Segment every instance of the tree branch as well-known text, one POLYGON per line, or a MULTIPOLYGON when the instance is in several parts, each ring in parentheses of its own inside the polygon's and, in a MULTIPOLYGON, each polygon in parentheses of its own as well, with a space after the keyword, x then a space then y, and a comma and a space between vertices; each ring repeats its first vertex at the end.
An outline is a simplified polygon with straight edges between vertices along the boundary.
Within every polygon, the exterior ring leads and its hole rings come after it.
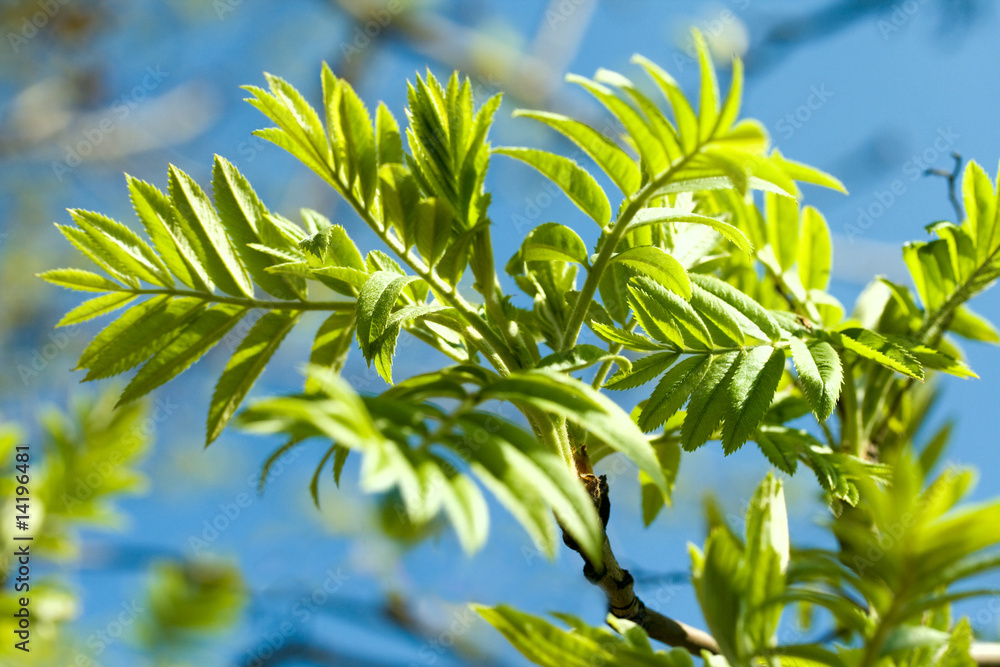
MULTIPOLYGON (((563 538, 565 544, 580 555, 584 562, 583 572, 588 581, 601 589, 607 597, 609 612, 618 618, 632 621, 644 629, 651 638, 673 647, 684 648, 694 655, 700 656, 702 651, 719 654, 718 643, 706 632, 670 618, 648 608, 634 591, 634 580, 631 574, 620 566, 605 534, 602 549, 603 566, 599 569, 591 562, 570 535, 564 531, 563 538)), ((580 472, 580 478, 591 495, 605 528, 610 515, 610 498, 606 476, 596 477, 591 470, 584 446, 580 446, 582 456, 577 458, 578 465, 585 467, 580 472)))

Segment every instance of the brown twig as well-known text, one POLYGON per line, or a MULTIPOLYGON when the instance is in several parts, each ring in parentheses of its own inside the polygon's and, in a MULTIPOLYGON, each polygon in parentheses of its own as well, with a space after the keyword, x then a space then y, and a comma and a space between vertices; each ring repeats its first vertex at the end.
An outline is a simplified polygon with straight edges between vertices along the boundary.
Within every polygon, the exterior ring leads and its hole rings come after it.
MULTIPOLYGON (((599 568, 589 559, 571 536, 564 531, 563 538, 568 547, 580 554, 584 562, 583 572, 588 581, 602 590, 607 597, 609 612, 618 618, 632 621, 644 629, 651 638, 673 647, 684 648, 694 655, 700 656, 702 651, 719 654, 718 643, 706 632, 670 618, 648 608, 634 591, 634 580, 631 574, 620 566, 605 533, 602 549, 603 565, 599 568)), ((597 477, 592 472, 585 447, 581 447, 576 459, 581 479, 591 495, 605 529, 610 515, 610 498, 606 476, 597 477)))

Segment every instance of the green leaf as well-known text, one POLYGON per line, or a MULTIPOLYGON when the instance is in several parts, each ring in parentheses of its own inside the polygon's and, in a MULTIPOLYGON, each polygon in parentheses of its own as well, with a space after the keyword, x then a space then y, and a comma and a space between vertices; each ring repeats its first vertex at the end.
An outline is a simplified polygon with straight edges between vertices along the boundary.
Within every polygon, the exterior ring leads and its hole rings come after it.
POLYGON ((713 229, 732 242, 749 255, 753 253, 753 246, 749 239, 743 231, 731 224, 717 218, 684 211, 680 209, 665 207, 643 208, 635 215, 629 225, 629 229, 637 228, 648 225, 671 223, 689 223, 705 225, 713 229))
MULTIPOLYGON (((343 142, 343 151, 347 161, 352 167, 349 172, 353 174, 353 179, 349 178, 348 182, 356 180, 361 197, 361 201, 365 208, 370 208, 374 198, 378 179, 375 137, 370 117, 366 108, 349 83, 341 78, 338 82, 340 107, 339 118, 341 124, 339 140, 343 142)), ((324 76, 330 71, 325 67, 324 76)), ((329 109, 330 99, 325 102, 329 109)))
POLYGON ((555 537, 546 505, 552 508, 561 523, 590 557, 600 563, 603 529, 590 496, 562 459, 521 429, 488 413, 472 412, 460 419, 467 433, 490 433, 482 447, 470 451, 467 435, 456 449, 469 463, 472 469, 493 491, 502 502, 520 499, 522 507, 515 515, 540 547, 551 556, 555 553, 555 537))
POLYGON ((297 311, 269 311, 255 323, 230 359, 216 386, 209 409, 207 427, 206 447, 218 437, 284 338, 297 322, 301 313, 297 311))
POLYGON ((710 366, 693 392, 687 410, 687 414, 681 430, 681 443, 685 450, 693 451, 704 444, 711 436, 731 407, 729 396, 729 386, 733 381, 733 375, 744 352, 729 352, 714 358, 710 366))
POLYGON ((461 545, 466 554, 473 554, 484 544, 488 535, 489 523, 489 515, 487 505, 479 489, 468 476, 454 470, 448 462, 441 460, 440 469, 445 482, 441 485, 443 506, 459 539, 461 545))
MULTIPOLYGON (((671 181, 656 191, 653 196, 660 196, 679 193, 698 193, 706 191, 723 190, 734 190, 735 185, 731 178, 727 176, 709 176, 671 181)), ((758 190, 791 199, 795 199, 794 195, 774 183, 755 176, 750 176, 746 183, 747 190, 758 190)))
POLYGON ((123 286, 100 275, 92 272, 78 269, 55 269, 36 275, 49 283, 74 290, 98 292, 107 292, 124 290, 123 286))
POLYGON ((699 385, 706 374, 713 365, 714 358, 710 355, 695 355, 688 358, 672 367, 661 379, 644 406, 638 420, 639 427, 645 432, 650 432, 658 428, 680 409, 699 385))
POLYGON ((135 299, 137 295, 129 292, 113 292, 87 300, 67 313, 55 326, 61 327, 80 323, 108 313, 118 309, 135 299))
POLYGON ((534 484, 538 483, 538 478, 544 474, 529 457, 501 438, 487 438, 478 444, 474 453, 468 447, 457 445, 453 448, 466 459, 472 473, 487 487, 526 530, 534 543, 550 557, 554 555, 556 546, 555 531, 550 511, 543 497, 534 484))
POLYGON ((376 131, 378 162, 380 166, 393 163, 403 163, 403 157, 402 144, 398 124, 386 105, 380 102, 376 112, 376 131))
POLYGON ((837 333, 832 333, 832 342, 839 345, 843 348, 857 353, 861 357, 875 361, 891 369, 918 380, 923 380, 924 374, 921 364, 910 354, 904 349, 872 331, 860 328, 850 328, 837 333))
POLYGON ((329 152, 329 145, 319 116, 300 93, 290 84, 279 77, 266 73, 264 75, 270 89, 271 96, 259 95, 254 87, 246 87, 250 92, 255 94, 261 105, 254 104, 287 132, 305 146, 309 147, 317 158, 325 158, 329 152))
POLYGON ((172 164, 169 171, 169 190, 186 238, 193 250, 197 260, 220 289, 231 295, 253 297, 253 286, 217 213, 205 194, 193 179, 172 164))
MULTIPOLYGON (((605 383, 604 388, 611 390, 623 390, 635 388, 651 381, 672 366, 679 356, 679 352, 661 352, 641 358, 632 363, 630 368, 622 368, 605 383)), ((651 429, 642 429, 647 432, 651 429)))
POLYGON ((691 282, 686 271, 680 263, 669 254, 655 246, 637 246, 621 251, 614 256, 611 261, 624 264, 635 270, 641 275, 647 275, 653 278, 663 286, 686 299, 691 298, 691 282))
POLYGON ((165 347, 158 352, 141 368, 122 393, 117 404, 121 405, 136 399, 146 394, 180 374, 218 343, 248 312, 247 308, 229 304, 218 304, 201 314, 184 328, 182 332, 165 347))
POLYGON ((99 267, 111 276, 128 286, 137 289, 140 281, 134 276, 120 269, 116 264, 105 257, 106 253, 102 248, 95 244, 93 240, 83 229, 56 224, 57 229, 79 250, 99 267))
POLYGON ((824 421, 831 415, 839 397, 843 380, 842 365, 838 354, 829 343, 822 341, 811 341, 807 343, 793 336, 790 340, 790 347, 804 393, 818 420, 824 421))
POLYGON ((391 312, 404 288, 419 277, 413 276, 402 276, 392 271, 376 271, 369 278, 360 291, 357 302, 357 335, 362 352, 370 362, 372 355, 372 343, 379 339, 386 330, 389 322, 391 312))
POLYGON ((452 235, 453 218, 449 205, 444 201, 434 198, 428 198, 417 203, 414 218, 416 244, 419 252, 427 261, 430 266, 436 264, 445 251, 452 235))
MULTIPOLYGON (((683 152, 676 131, 659 107, 633 82, 622 74, 603 68, 599 68, 594 75, 594 81, 616 87, 625 92, 638 107, 641 112, 640 119, 647 122, 648 128, 638 128, 641 137, 643 133, 649 131, 661 146, 668 161, 679 158, 683 152)), ((639 150, 640 154, 650 154, 648 147, 645 151, 639 150)), ((637 143, 636 137, 629 137, 634 140, 633 145, 637 143)), ((655 161, 659 156, 650 155, 655 161)), ((652 151, 656 153, 656 146, 652 151)), ((651 164, 647 158, 647 165, 651 164)))
POLYGON ((591 175, 573 161, 561 156, 539 150, 527 148, 501 147, 493 149, 493 152, 518 159, 532 166, 559 186, 578 207, 593 219, 603 229, 611 219, 611 209, 606 195, 591 175))
POLYGON ((745 316, 750 324, 757 327, 773 342, 782 339, 782 331, 772 316, 757 302, 731 285, 709 275, 693 273, 689 275, 693 283, 727 303, 745 316))
POLYGON ((732 306, 713 294, 705 290, 697 284, 693 284, 690 304, 693 310, 704 319, 709 321, 731 341, 740 347, 746 344, 746 336, 739 320, 746 318, 732 306))
POLYGON ((744 79, 743 63, 740 58, 733 58, 730 88, 720 113, 717 123, 716 134, 723 135, 729 131, 737 120, 742 102, 744 79))
POLYGON ((947 643, 950 638, 950 634, 924 626, 906 625, 901 625, 894 628, 889 632, 880 652, 879 656, 888 656, 898 652, 914 650, 920 648, 938 649, 947 643))
POLYGON ((160 259, 146 243, 127 227, 105 216, 92 212, 74 209, 69 212, 76 224, 90 237, 92 250, 120 272, 161 287, 172 287, 174 283, 170 273, 160 259))
POLYGON ((985 318, 967 307, 961 306, 954 311, 954 315, 948 328, 952 332, 967 339, 993 343, 1000 343, 1000 334, 994 326, 985 318))
POLYGON ((778 150, 774 150, 770 158, 771 163, 778 167, 791 178, 797 181, 805 182, 830 188, 847 195, 847 191, 840 180, 820 170, 805 164, 785 158, 778 150))
POLYGON ((372 341, 369 347, 369 356, 375 363, 379 375, 389 384, 393 384, 391 369, 395 346, 402 327, 407 321, 424 317, 429 314, 443 311, 443 307, 436 305, 407 305, 393 312, 389 318, 382 333, 372 341))
MULTIPOLYGON (((425 217, 427 213, 417 211, 417 207, 421 200, 419 185, 410 170, 398 163, 388 163, 379 169, 379 188, 384 219, 387 225, 392 225, 398 231, 405 247, 409 248, 414 244, 422 222, 417 220, 417 216, 425 217)), ((436 198, 427 198, 425 206, 430 206, 430 213, 435 213, 435 203, 440 201, 447 206, 443 201, 436 198)), ((442 232, 433 226, 431 234, 421 233, 424 238, 438 238, 442 232)), ((430 223, 434 224, 434 219, 431 215, 430 223)), ((436 261, 436 254, 432 259, 436 261)), ((437 244, 431 246, 436 248, 437 244)))
POLYGON ((88 373, 83 380, 88 381, 110 377, 126 371, 143 362, 178 335, 186 325, 204 310, 206 304, 201 299, 193 298, 160 299, 154 298, 128 310, 98 335, 84 351, 78 364, 78 368, 88 368, 88 373))
POLYGON ((716 134, 719 110, 718 98, 719 98, 718 84, 709 49, 700 31, 694 30, 693 37, 697 51, 701 81, 699 113, 699 137, 703 142, 716 134))
POLYGON ((603 275, 599 284, 599 292, 601 299, 601 304, 605 309, 610 318, 622 325, 626 324, 629 317, 628 282, 635 272, 621 264, 610 263, 603 275))
MULTIPOLYGON (((309 364, 331 369, 336 373, 340 372, 346 360, 354 336, 355 318, 354 313, 334 312, 320 326, 316 334, 311 351, 309 364)), ((310 392, 318 388, 314 382, 307 378, 305 391, 310 392)))
POLYGON ((453 286, 458 284, 469 262, 470 251, 473 240, 482 230, 477 226, 460 234, 451 244, 442 256, 436 267, 439 275, 449 284, 453 286))
POLYGON ((306 292, 305 282, 300 277, 269 272, 265 270, 276 263, 274 257, 254 248, 251 244, 266 244, 259 230, 271 224, 267 218, 268 212, 244 176, 230 162, 216 155, 213 170, 213 192, 221 221, 254 282, 267 293, 281 299, 305 298, 306 292))
POLYGON ((736 648, 738 638, 743 637, 737 629, 742 605, 743 591, 738 581, 743 558, 742 549, 736 537, 724 527, 716 527, 711 532, 705 544, 704 555, 692 545, 688 547, 692 563, 692 583, 710 631, 717 641, 723 654, 732 660, 739 655, 736 648))
POLYGON ((326 267, 341 267, 368 274, 366 263, 360 252, 343 227, 339 225, 331 225, 302 240, 299 244, 299 248, 312 257, 311 265, 326 267))
POLYGON ((615 115, 625 128, 646 166, 646 170, 652 174, 658 174, 668 166, 669 161, 664 147, 659 138, 655 135, 645 119, 628 103, 618 97, 607 87, 578 75, 569 74, 565 77, 567 82, 579 85, 588 91, 615 115))
POLYGON ((753 439, 769 461, 778 469, 790 475, 796 473, 798 461, 798 450, 787 438, 781 437, 784 433, 784 429, 773 430, 773 427, 761 426, 754 435, 753 439))
POLYGON ((592 321, 588 324, 595 333, 607 342, 621 345, 627 349, 638 351, 657 351, 665 349, 666 346, 659 344, 633 332, 620 329, 594 321, 592 321))
POLYGON ((319 488, 319 480, 328 460, 334 453, 338 451, 338 447, 344 449, 343 445, 334 445, 328 449, 314 470, 309 486, 310 495, 316 508, 320 509, 319 488))
POLYGON ((147 300, 129 309, 103 329, 88 345, 81 354, 74 370, 85 369, 96 358, 109 349, 117 338, 131 331, 142 321, 152 316, 165 307, 169 297, 162 295, 147 300))
MULTIPOLYGON (((291 155, 298 159, 338 192, 343 193, 343 186, 334 177, 334 173, 328 163, 328 157, 318 157, 309 142, 300 138, 298 132, 277 128, 267 128, 253 131, 254 136, 264 139, 285 150, 291 155)), ((247 100, 270 117, 270 112, 254 100, 247 100)), ((253 91, 252 87, 247 89, 253 91)))
POLYGON ((656 460, 654 452, 645 437, 628 416, 612 401, 589 386, 569 376, 542 370, 533 370, 515 373, 484 388, 480 394, 482 401, 494 398, 529 405, 561 416, 584 429, 613 449, 624 453, 642 470, 646 471, 659 487, 666 492, 666 480, 656 460))
POLYGON ((524 613, 505 605, 490 608, 472 604, 473 609, 497 630, 532 663, 546 667, 592 667, 596 665, 623 667, 642 667, 650 664, 659 667, 693 667, 693 660, 684 649, 674 649, 668 654, 662 651, 654 653, 644 630, 634 623, 608 615, 606 620, 620 635, 605 628, 590 627, 578 618, 564 614, 552 614, 571 627, 567 630, 557 628, 544 619, 524 613))
POLYGON ((765 218, 767 226, 767 239, 773 250, 781 271, 788 270, 796 261, 800 245, 799 238, 799 213, 797 201, 771 193, 765 193, 765 218))
POLYGON ((748 350, 742 354, 730 374, 732 379, 728 382, 729 402, 729 409, 726 413, 722 436, 723 451, 728 455, 740 448, 754 432, 770 406, 784 370, 785 356, 783 351, 766 346, 760 346, 748 350))
POLYGON ((588 254, 585 244, 576 232, 564 225, 550 222, 542 224, 529 232, 521 246, 521 257, 523 261, 562 261, 573 262, 585 265, 588 263, 588 254))
POLYGON ((626 195, 632 194, 641 184, 641 175, 638 167, 629 155, 601 133, 585 124, 563 115, 544 111, 532 111, 520 109, 514 112, 513 117, 528 117, 544 123, 555 129, 571 140, 589 155, 626 195))
POLYGON ((637 279, 627 285, 628 301, 637 322, 651 337, 667 345, 677 348, 683 348, 685 341, 678 324, 668 308, 670 303, 666 298, 660 299, 660 292, 668 292, 657 284, 650 281, 641 282, 637 279))
POLYGON ((658 65, 640 55, 633 55, 630 61, 642 66, 664 94, 673 109, 678 131, 682 146, 685 152, 692 152, 699 142, 698 131, 698 118, 679 85, 673 77, 658 65))
POLYGON ((826 221, 818 211, 811 207, 805 207, 802 212, 802 226, 798 252, 798 260, 799 276, 805 290, 815 289, 824 290, 828 286, 831 267, 832 249, 829 230, 826 221))
POLYGON ((174 208, 169 198, 153 185, 127 175, 128 186, 134 210, 142 223, 156 251, 174 276, 187 286, 198 291, 212 291, 212 284, 202 266, 198 262, 192 248, 188 242, 174 208))
POLYGON ((997 222, 997 205, 996 194, 990 179, 981 166, 971 160, 964 172, 962 186, 964 206, 967 219, 967 226, 975 244, 977 265, 983 264, 987 256, 991 254, 996 243, 1000 241, 1000 233, 997 222))
POLYGON ((639 277, 634 280, 635 289, 629 286, 637 300, 644 294, 643 303, 660 325, 674 327, 682 335, 681 346, 710 349, 712 345, 712 337, 704 321, 689 303, 670 291, 663 289, 660 285, 645 277, 639 277))
MULTIPOLYGON (((665 496, 652 482, 645 473, 640 472, 639 476, 641 487, 641 501, 644 526, 648 527, 655 519, 659 512, 671 499, 669 495, 665 496)), ((662 440, 653 442, 655 452, 666 477, 672 495, 674 485, 679 469, 681 454, 680 444, 674 440, 662 440)))

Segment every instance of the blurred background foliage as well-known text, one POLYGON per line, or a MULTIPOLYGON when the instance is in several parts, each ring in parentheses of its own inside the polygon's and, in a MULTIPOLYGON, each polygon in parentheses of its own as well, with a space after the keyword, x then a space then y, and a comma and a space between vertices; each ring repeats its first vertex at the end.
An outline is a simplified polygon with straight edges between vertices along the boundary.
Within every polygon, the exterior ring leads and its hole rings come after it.
MULTIPOLYGON (((573 557, 547 562, 500 511, 488 547, 473 559, 463 557, 448 530, 401 525, 392 498, 370 499, 324 481, 322 512, 313 507, 307 487, 310 459, 294 450, 276 462, 264 497, 257 495, 259 467, 275 443, 228 432, 205 452, 200 424, 213 379, 239 340, 234 338, 152 399, 113 411, 113 387, 77 385, 72 363, 98 324, 52 329, 62 313, 83 298, 46 285, 32 275, 76 260, 50 223, 66 221, 70 205, 132 220, 122 171, 163 186, 168 162, 207 182, 213 152, 222 154, 244 171, 269 207, 290 217, 303 205, 322 211, 364 244, 372 238, 322 183, 281 151, 250 135, 265 121, 243 101, 239 85, 261 83, 263 70, 285 77, 315 100, 320 60, 351 80, 370 107, 383 98, 399 117, 407 78, 427 66, 442 76, 457 68, 471 78, 477 103, 504 91, 494 141, 568 150, 541 129, 508 118, 515 107, 550 108, 607 125, 595 106, 562 82, 568 70, 588 75, 599 66, 622 69, 637 50, 663 65, 689 90, 697 83, 686 35, 693 24, 705 33, 721 66, 735 52, 748 62, 746 114, 763 120, 782 151, 842 177, 853 196, 818 193, 808 202, 823 209, 835 233, 834 293, 850 303, 875 273, 906 279, 898 243, 920 235, 922 225, 952 216, 944 184, 923 171, 952 168, 952 151, 989 165, 1000 156, 1000 128, 993 120, 999 104, 996 7, 986 0, 826 0, 617 1, 221 0, 3 0, 0 5, 0 279, 0 455, 3 461, 0 575, 10 575, 13 446, 32 445, 32 665, 398 665, 519 664, 517 655, 464 605, 469 600, 512 603, 530 611, 564 608, 599 624, 605 602, 581 580, 573 557)), ((618 476, 614 540, 644 594, 681 619, 699 622, 684 542, 703 540, 702 500, 717 493, 712 516, 741 517, 767 462, 749 449, 725 460, 711 447, 687 457, 672 507, 644 532, 631 470, 605 470, 618 476)), ((935 429, 954 416, 950 458, 995 471, 1000 460, 988 402, 1000 386, 1000 364, 994 352, 973 343, 967 352, 982 381, 947 380, 932 414, 935 429)), ((510 256, 529 227, 550 219, 592 232, 541 178, 497 161, 490 173, 497 252, 510 256)), ((302 382, 296 370, 310 341, 307 327, 289 342, 255 389, 256 396, 287 391, 302 382)), ((802 543, 824 535, 814 525, 824 515, 809 479, 787 481, 793 535, 802 543)), ((983 601, 956 606, 982 638, 997 636, 997 604, 983 601)), ((343 373, 360 391, 376 391, 382 380, 354 357, 343 373)), ((0 664, 23 664, 10 648, 10 617, 0 619, 0 664)), ((436 361, 408 354, 404 337, 397 359, 401 376, 436 361)), ((986 474, 973 498, 1000 494, 1000 478, 986 474)), ((994 320, 1000 310, 993 297, 977 307, 994 320)), ((0 607, 10 608, 12 585, 0 587, 0 607)))

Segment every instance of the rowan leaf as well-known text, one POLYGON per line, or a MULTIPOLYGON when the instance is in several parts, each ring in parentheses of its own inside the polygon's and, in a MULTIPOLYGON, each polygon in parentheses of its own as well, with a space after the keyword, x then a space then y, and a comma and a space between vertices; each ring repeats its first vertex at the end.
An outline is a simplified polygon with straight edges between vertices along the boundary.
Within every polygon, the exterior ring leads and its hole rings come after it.
POLYGON ((182 230, 198 261, 214 282, 222 291, 235 296, 253 297, 253 286, 242 264, 217 212, 203 191, 191 177, 171 164, 169 172, 169 190, 182 230))
POLYGON ((639 427, 645 432, 651 432, 662 425, 686 403, 714 363, 714 358, 708 354, 692 356, 677 364, 664 374, 643 407, 638 420, 639 427))
POLYGON ((691 295, 691 283, 687 273, 682 265, 672 256, 656 246, 637 246, 620 251, 611 259, 612 263, 621 263, 635 270, 640 275, 647 275, 653 278, 657 282, 685 299, 689 299, 691 295))
POLYGON ((60 327, 81 323, 121 308, 136 298, 137 294, 126 292, 113 292, 87 300, 67 313, 55 326, 60 327))
POLYGON ((536 169, 555 183, 582 211, 588 215, 602 228, 607 225, 611 217, 611 208, 605 193, 589 173, 570 159, 540 150, 528 148, 501 147, 493 149, 493 152, 504 155, 523 161, 536 169))
POLYGON ((822 341, 805 342, 793 336, 790 340, 790 348, 804 393, 818 420, 824 421, 831 415, 839 397, 843 381, 843 373, 839 355, 829 343, 822 341))
POLYGON ((514 117, 528 117, 544 123, 555 129, 568 138, 585 151, 621 190, 626 195, 632 194, 639 187, 641 180, 639 168, 628 154, 608 138, 584 123, 560 114, 550 112, 519 109, 512 113, 514 117))
POLYGON ((176 338, 150 358, 131 380, 122 393, 117 404, 121 405, 136 399, 146 394, 180 374, 199 359, 220 341, 234 327, 241 321, 248 311, 246 308, 230 304, 218 304, 199 315, 184 328, 176 338))
POLYGON ((124 290, 123 286, 103 276, 86 270, 68 268, 66 269, 55 269, 36 275, 49 283, 74 290, 97 292, 110 292, 124 290))
POLYGON ((767 346, 759 346, 748 350, 741 355, 731 374, 731 379, 728 383, 729 401, 729 409, 726 414, 722 434, 722 443, 724 451, 727 455, 736 451, 749 439, 765 415, 772 402, 784 369, 785 355, 783 351, 767 346))
POLYGON ((256 322, 231 357, 216 386, 208 412, 206 446, 212 443, 221 433, 284 338, 297 322, 301 313, 297 311, 269 311, 256 322))

